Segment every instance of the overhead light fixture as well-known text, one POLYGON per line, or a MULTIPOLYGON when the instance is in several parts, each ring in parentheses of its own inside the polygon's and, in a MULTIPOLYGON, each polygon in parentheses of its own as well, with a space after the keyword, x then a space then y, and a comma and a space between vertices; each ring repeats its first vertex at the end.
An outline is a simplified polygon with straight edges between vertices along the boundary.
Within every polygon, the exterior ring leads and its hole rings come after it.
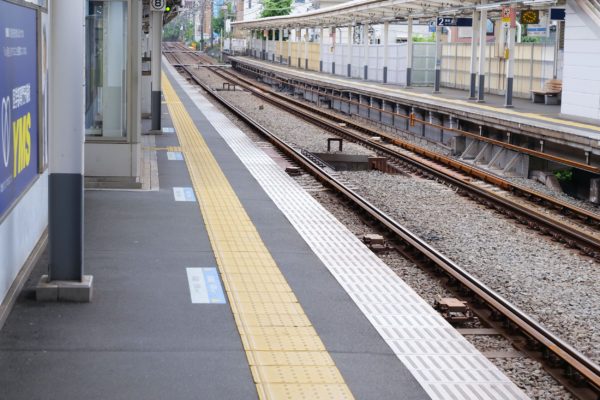
POLYGON ((476 6, 476 9, 481 11, 482 10, 486 10, 497 9, 501 8, 503 4, 501 3, 497 3, 495 4, 488 4, 476 6))
POLYGON ((554 5, 555 4, 557 3, 556 0, 525 0, 524 2, 523 0, 523 5, 534 6, 554 5))

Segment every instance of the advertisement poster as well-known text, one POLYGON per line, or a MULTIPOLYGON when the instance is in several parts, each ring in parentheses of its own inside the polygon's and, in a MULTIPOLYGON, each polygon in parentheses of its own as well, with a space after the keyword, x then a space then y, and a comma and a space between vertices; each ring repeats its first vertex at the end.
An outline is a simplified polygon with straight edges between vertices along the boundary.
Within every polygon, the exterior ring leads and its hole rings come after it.
POLYGON ((37 176, 39 159, 38 150, 39 143, 38 98, 38 83, 37 66, 38 62, 37 37, 37 25, 36 10, 0 0, 0 198, 0 217, 4 214, 37 176))

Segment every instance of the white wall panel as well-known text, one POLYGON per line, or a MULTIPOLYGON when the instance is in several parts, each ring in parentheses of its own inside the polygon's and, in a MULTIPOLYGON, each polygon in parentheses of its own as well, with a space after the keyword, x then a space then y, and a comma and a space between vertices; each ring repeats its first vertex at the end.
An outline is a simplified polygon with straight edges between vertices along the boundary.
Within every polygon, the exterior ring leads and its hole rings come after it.
POLYGON ((0 303, 3 301, 10 287, 46 228, 48 223, 48 175, 44 172, 23 196, 0 224, 0 303))
POLYGON ((565 40, 563 78, 563 92, 561 112, 567 115, 600 120, 600 28, 578 8, 568 2, 565 26, 565 40))

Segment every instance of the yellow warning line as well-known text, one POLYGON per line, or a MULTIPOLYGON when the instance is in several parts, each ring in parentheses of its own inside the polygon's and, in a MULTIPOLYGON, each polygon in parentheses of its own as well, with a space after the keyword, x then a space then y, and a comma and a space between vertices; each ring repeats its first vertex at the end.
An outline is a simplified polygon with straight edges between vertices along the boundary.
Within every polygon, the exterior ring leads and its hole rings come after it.
MULTIPOLYGON (((524 117, 526 118, 564 125, 577 128, 600 132, 600 126, 552 117, 534 113, 519 112, 513 109, 509 109, 480 104, 457 99, 450 99, 402 89, 398 88, 390 89, 378 86, 376 89, 382 92, 392 94, 403 94, 413 98, 417 97, 425 99, 444 102, 462 106, 496 112, 507 115, 524 117)), ((369 84, 352 81, 351 85, 373 90, 374 86, 369 84)), ((332 77, 326 77, 327 81, 337 82, 348 85, 349 81, 332 77)), ((289 69, 269 65, 268 67, 274 69, 281 71, 285 73, 290 73, 289 69)), ((318 77, 317 73, 300 71, 300 74, 318 77)))
POLYGON ((354 399, 343 378, 278 267, 228 181, 167 78, 163 73, 163 90, 200 207, 218 265, 258 392, 260 399, 354 399))
POLYGON ((181 148, 178 146, 157 147, 153 146, 145 146, 141 148, 145 151, 160 151, 177 152, 181 152, 181 148))

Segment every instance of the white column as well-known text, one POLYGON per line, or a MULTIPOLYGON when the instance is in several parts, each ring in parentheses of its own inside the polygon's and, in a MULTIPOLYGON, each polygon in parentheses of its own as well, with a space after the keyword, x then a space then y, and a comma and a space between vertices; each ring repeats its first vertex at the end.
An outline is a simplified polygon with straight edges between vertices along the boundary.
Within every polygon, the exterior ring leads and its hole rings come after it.
POLYGON ((555 37, 554 58, 553 67, 553 79, 557 79, 558 77, 558 61, 560 49, 560 44, 561 28, 562 24, 561 21, 555 21, 557 22, 556 26, 555 37))
POLYGON ((410 87, 412 83, 412 77, 413 55, 413 20, 412 16, 408 16, 408 21, 407 46, 407 62, 406 83, 406 87, 410 87))
POLYGON ((507 42, 508 59, 506 63, 506 76, 507 76, 505 100, 505 107, 510 108, 512 107, 513 92, 514 70, 514 50, 516 29, 512 27, 508 31, 508 44, 507 42))
POLYGON ((434 93, 439 93, 440 91, 441 72, 442 54, 442 45, 441 41, 442 31, 442 26, 436 26, 435 39, 436 48, 435 57, 435 74, 434 89, 434 93))
POLYGON ((151 105, 152 115, 152 131, 161 131, 161 55, 162 31, 163 13, 154 11, 151 12, 152 32, 152 57, 151 61, 152 85, 151 105))
POLYGON ((142 79, 141 70, 142 40, 142 1, 133 1, 129 3, 128 12, 128 39, 127 46, 129 47, 127 53, 128 57, 127 64, 127 100, 126 104, 127 112, 127 132, 131 148, 131 167, 130 176, 139 176, 140 160, 141 162, 139 139, 141 131, 141 83, 142 79))
POLYGON ((470 94, 469 99, 474 100, 476 99, 477 73, 477 47, 479 35, 479 20, 480 16, 479 12, 475 10, 472 15, 472 28, 471 49, 470 72, 470 94))
MULTIPOLYGON (((84 280, 83 270, 84 262, 83 255, 84 239, 83 219, 84 209, 83 184, 84 164, 84 139, 85 135, 84 116, 85 58, 84 51, 85 2, 81 1, 53 0, 50 4, 50 46, 49 87, 49 262, 49 281, 69 281, 80 282, 84 280)), ((38 290, 38 300, 40 295, 41 281, 38 290)), ((60 299, 58 292, 53 300, 60 299)))
POLYGON ((479 47, 479 80, 478 95, 477 102, 484 102, 485 92, 486 59, 487 41, 487 10, 481 10, 480 15, 480 24, 479 41, 480 39, 479 47))
POLYGON ((384 31, 383 38, 383 50, 384 54, 383 61, 383 83, 387 83, 388 65, 388 50, 389 28, 389 22, 385 21, 383 27, 384 31))
POLYGON ((284 32, 283 28, 280 28, 279 31, 279 44, 280 42, 279 51, 279 61, 281 65, 283 62, 283 32, 284 32))
POLYGON ((363 79, 367 80, 368 78, 368 71, 369 49, 369 36, 368 38, 369 32, 368 33, 370 24, 365 24, 362 28, 363 28, 363 38, 364 60, 363 62, 364 66, 363 79))
POLYGON ((354 31, 355 27, 353 26, 348 26, 348 55, 347 72, 347 76, 351 78, 352 60, 353 53, 354 31))
POLYGON ((323 61, 322 56, 323 52, 322 49, 324 42, 325 44, 324 37, 324 29, 321 25, 320 29, 319 46, 319 68, 320 72, 323 72, 323 61))
POLYGON ((290 29, 288 29, 288 47, 287 45, 288 51, 288 66, 291 66, 292 64, 291 59, 291 55, 292 37, 292 30, 290 29))
POLYGON ((308 69, 308 44, 309 32, 309 28, 305 28, 304 31, 304 37, 303 35, 304 41, 304 68, 307 69, 308 69))

